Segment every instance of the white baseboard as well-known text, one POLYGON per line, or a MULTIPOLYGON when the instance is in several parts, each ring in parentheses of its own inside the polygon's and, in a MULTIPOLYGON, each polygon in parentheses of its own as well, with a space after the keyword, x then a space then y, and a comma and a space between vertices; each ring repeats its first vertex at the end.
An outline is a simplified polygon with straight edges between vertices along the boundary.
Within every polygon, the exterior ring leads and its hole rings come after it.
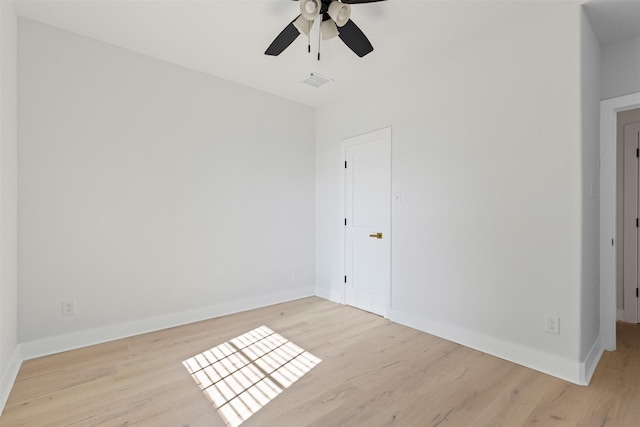
POLYGON ((579 362, 524 346, 504 341, 494 337, 482 334, 456 326, 442 323, 407 313, 394 309, 390 309, 389 316, 390 320, 457 343, 538 371, 579 385, 587 385, 585 378, 588 371, 592 374, 599 359, 596 352, 589 358, 588 363, 584 365, 579 362))
POLYGON ((265 295, 259 295, 225 302, 221 304, 200 309, 177 313, 90 329, 54 336, 27 342, 21 344, 21 353, 22 361, 106 342, 195 322, 276 304, 316 295, 314 286, 309 286, 281 291, 265 295))
POLYGON ((17 345, 12 354, 7 367, 0 378, 0 417, 3 411, 16 378, 20 369, 22 361, 20 345, 17 345))
POLYGON ((322 287, 316 286, 315 291, 315 295, 321 298, 334 302, 341 304, 344 304, 343 294, 344 293, 322 287))
POLYGON ((624 309, 617 309, 617 316, 616 320, 619 321, 624 321, 624 309))
POLYGON ((604 351, 600 335, 599 335, 593 344, 586 357, 584 361, 580 365, 580 380, 582 384, 587 385, 589 384, 602 355, 604 351))

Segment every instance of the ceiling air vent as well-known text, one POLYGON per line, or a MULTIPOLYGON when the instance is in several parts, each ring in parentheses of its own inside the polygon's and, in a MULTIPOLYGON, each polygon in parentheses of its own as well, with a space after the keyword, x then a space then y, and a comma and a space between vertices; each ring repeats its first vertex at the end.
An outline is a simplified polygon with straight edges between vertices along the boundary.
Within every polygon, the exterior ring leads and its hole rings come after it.
POLYGON ((304 83, 312 86, 318 88, 324 85, 333 81, 335 80, 317 73, 312 72, 308 78, 302 81, 304 83))

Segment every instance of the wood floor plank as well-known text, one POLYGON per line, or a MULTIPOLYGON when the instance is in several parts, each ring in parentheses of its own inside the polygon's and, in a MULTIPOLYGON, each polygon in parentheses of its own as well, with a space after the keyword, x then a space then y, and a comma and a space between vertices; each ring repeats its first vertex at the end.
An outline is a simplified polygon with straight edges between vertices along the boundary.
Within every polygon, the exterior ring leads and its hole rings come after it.
POLYGON ((509 362, 394 323, 375 315, 315 297, 311 297, 124 339, 23 362, 0 421, 0 427, 38 426, 154 426, 225 427, 225 422, 182 362, 259 327, 265 325, 322 361, 247 419, 241 427, 362 426, 593 426, 640 427, 640 325, 618 324, 618 351, 604 353, 589 387, 581 387, 509 362))

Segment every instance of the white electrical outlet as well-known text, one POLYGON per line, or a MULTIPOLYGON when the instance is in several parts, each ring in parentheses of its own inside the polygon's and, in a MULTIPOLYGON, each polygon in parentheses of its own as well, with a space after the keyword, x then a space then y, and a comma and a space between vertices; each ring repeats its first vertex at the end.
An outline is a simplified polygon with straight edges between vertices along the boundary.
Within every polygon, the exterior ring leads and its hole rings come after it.
POLYGON ((76 314, 75 300, 63 300, 61 306, 61 315, 64 316, 72 315, 76 314))
POLYGON ((545 327, 545 331, 549 333, 559 335, 559 316, 549 315, 547 314, 545 318, 546 320, 545 327))

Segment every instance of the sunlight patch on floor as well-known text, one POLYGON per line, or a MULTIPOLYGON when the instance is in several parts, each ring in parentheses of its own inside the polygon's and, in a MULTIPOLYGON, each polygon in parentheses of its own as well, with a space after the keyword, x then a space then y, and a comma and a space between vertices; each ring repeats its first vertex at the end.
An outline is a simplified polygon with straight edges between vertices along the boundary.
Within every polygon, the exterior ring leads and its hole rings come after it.
POLYGON ((289 341, 266 326, 262 326, 184 361, 183 364, 215 407, 220 415, 229 426, 236 427, 243 422, 318 364, 321 360, 289 341))

